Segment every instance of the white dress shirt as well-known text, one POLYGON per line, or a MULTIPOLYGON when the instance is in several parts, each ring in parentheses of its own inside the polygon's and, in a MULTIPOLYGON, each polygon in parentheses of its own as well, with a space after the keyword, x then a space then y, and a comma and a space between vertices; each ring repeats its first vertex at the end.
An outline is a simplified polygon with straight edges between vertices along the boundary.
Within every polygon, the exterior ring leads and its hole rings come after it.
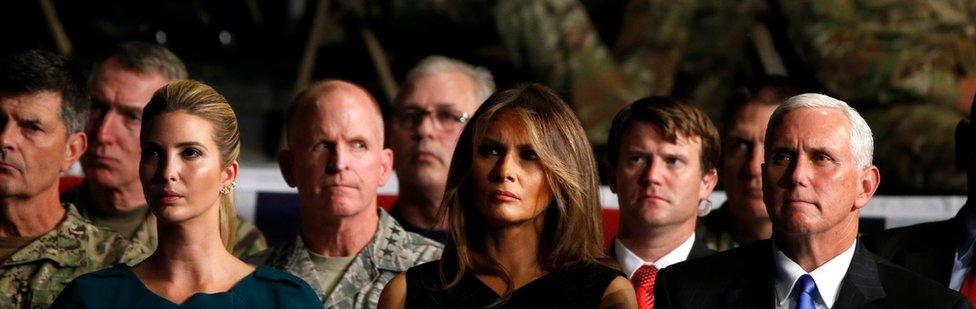
MULTIPOLYGON (((847 250, 809 273, 813 279, 819 292, 819 295, 812 295, 817 309, 826 309, 832 307, 837 297, 841 283, 849 268, 853 257, 856 244, 856 240, 847 250)), ((801 275, 808 274, 800 266, 774 246, 774 260, 776 268, 775 289, 775 309, 786 309, 795 308, 797 296, 801 291, 793 289, 801 275)))
POLYGON ((617 239, 615 239, 615 250, 616 258, 629 279, 633 276, 637 269, 644 265, 652 265, 658 268, 659 270, 669 266, 687 260, 694 243, 695 235, 693 232, 690 237, 675 249, 655 261, 651 262, 645 261, 627 248, 617 239))

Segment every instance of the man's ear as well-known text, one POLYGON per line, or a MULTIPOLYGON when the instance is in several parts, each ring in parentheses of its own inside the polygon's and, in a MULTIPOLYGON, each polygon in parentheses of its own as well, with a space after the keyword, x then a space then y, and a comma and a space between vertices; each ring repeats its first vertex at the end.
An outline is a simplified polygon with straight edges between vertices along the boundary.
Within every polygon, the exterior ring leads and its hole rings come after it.
POLYGON ((87 135, 83 132, 77 132, 75 133, 69 134, 66 142, 65 155, 60 167, 60 171, 63 172, 67 171, 85 152, 88 146, 87 139, 87 135))
POLYGON ((381 169, 380 186, 385 185, 389 178, 392 173, 393 165, 393 151, 388 148, 383 148, 381 154, 381 169))
POLYGON ((702 184, 700 188, 699 199, 707 199, 710 195, 716 186, 718 181, 718 174, 717 169, 713 168, 703 174, 702 180, 702 184))
POLYGON ((960 120, 956 127, 955 134, 955 142, 956 146, 955 151, 955 164, 957 168, 965 170, 968 166, 968 161, 972 155, 973 147, 972 139, 976 138, 973 134, 972 129, 973 131, 972 124, 967 120, 960 120))
POLYGON ((284 179, 290 188, 296 188, 296 183, 293 177, 292 170, 292 156, 289 149, 283 149, 278 152, 277 157, 280 172, 281 172, 284 179))
POLYGON ((861 175, 860 176, 859 191, 854 204, 854 209, 860 209, 866 206, 875 193, 880 183, 880 173, 878 168, 872 165, 867 168, 865 168, 860 171, 861 175))

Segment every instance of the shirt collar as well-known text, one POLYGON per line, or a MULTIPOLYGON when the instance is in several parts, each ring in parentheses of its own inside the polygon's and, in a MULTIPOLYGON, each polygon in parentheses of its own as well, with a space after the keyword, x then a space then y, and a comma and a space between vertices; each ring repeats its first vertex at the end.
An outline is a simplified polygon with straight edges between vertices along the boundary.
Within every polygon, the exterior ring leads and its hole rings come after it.
POLYGON ((640 267, 644 265, 653 265, 660 269, 664 268, 683 261, 687 259, 693 246, 696 233, 692 233, 683 243, 673 250, 660 258, 656 261, 650 262, 645 261, 627 248, 616 238, 614 247, 616 256, 622 268, 629 278, 633 276, 634 272, 640 267))
MULTIPOLYGON (((828 308, 832 307, 837 297, 841 283, 849 268, 853 258, 856 241, 845 251, 809 273, 816 284, 819 294, 815 301, 823 304, 828 308)), ((775 290, 777 306, 783 306, 792 299, 793 288, 797 281, 802 275, 807 274, 799 265, 789 258, 774 245, 774 259, 776 267, 775 290)))

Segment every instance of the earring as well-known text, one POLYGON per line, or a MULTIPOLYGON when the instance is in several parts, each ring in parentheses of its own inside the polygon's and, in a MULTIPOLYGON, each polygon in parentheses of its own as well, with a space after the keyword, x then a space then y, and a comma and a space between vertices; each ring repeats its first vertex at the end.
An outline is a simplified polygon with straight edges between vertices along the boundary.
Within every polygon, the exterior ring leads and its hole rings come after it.
POLYGON ((709 199, 705 199, 699 203, 697 211, 699 217, 703 217, 710 213, 712 209, 712 203, 709 199))
POLYGON ((220 189, 219 193, 222 195, 227 195, 231 193, 236 187, 236 181, 235 181, 230 184, 220 189))

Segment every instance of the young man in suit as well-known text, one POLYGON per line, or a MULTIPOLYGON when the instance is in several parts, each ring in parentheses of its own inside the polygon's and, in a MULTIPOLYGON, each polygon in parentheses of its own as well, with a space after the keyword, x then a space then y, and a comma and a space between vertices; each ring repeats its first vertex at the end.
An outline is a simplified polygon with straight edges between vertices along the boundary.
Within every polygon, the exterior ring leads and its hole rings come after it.
MULTIPOLYGON (((934 280, 954 290, 959 291, 971 301, 976 301, 976 274, 973 267, 973 245, 976 240, 976 207, 967 202, 954 218, 943 221, 926 223, 888 230, 878 234, 863 237, 866 247, 880 256, 919 274, 934 280)), ((976 132, 972 123, 974 115, 970 114, 970 119, 960 121, 956 129, 956 165, 967 170, 969 201, 976 196, 976 146, 976 132)))
POLYGON ((666 97, 652 97, 636 101, 617 114, 613 121, 608 143, 611 180, 610 187, 617 195, 621 213, 619 233, 610 251, 635 286, 639 308, 652 308, 654 277, 658 270, 679 262, 713 253, 694 233, 701 204, 711 207, 707 199, 717 183, 717 166, 719 154, 719 140, 716 128, 704 112, 694 106, 666 97))
POLYGON ((960 295, 928 279, 897 266, 870 253, 857 240, 859 212, 873 196, 880 181, 880 172, 872 165, 873 139, 870 128, 857 112, 842 101, 820 94, 803 94, 790 98, 773 112, 768 126, 762 171, 764 201, 773 224, 772 238, 703 258, 670 267, 658 274, 656 292, 656 308, 724 308, 733 307, 756 308, 851 308, 872 307, 895 308, 970 308, 971 304, 960 295))

